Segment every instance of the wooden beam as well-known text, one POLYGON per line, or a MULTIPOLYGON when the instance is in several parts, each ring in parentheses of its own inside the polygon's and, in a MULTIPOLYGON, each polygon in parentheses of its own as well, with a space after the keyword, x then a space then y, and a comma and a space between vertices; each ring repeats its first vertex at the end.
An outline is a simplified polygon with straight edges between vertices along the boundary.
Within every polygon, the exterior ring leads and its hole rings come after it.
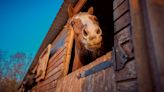
POLYGON ((82 8, 87 1, 88 0, 79 0, 75 6, 74 9, 74 14, 78 13, 82 8))
POLYGON ((131 17, 133 38, 134 48, 136 63, 137 72, 137 76, 139 88, 139 92, 155 92, 153 81, 151 68, 150 63, 150 58, 148 46, 148 40, 146 35, 146 31, 148 31, 147 26, 146 28, 146 23, 144 13, 145 12, 142 5, 142 1, 146 1, 144 0, 129 0, 130 2, 130 7, 131 17))
POLYGON ((164 0, 143 0, 146 2, 143 2, 144 9, 147 10, 147 14, 145 14, 147 17, 147 23, 149 30, 148 32, 147 30, 148 40, 150 41, 149 44, 150 51, 149 53, 151 54, 150 59, 151 57, 151 62, 150 60, 153 75, 153 79, 156 91, 157 92, 164 92, 164 66, 163 68, 164 62, 164 39, 163 33, 164 35, 164 0))

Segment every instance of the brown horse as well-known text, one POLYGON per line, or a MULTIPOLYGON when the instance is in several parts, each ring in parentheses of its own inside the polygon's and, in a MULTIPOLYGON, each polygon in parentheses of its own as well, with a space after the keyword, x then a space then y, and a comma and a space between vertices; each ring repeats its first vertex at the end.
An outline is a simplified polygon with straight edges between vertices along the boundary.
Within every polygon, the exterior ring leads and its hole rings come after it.
POLYGON ((74 31, 75 47, 75 56, 74 60, 73 67, 72 71, 74 71, 79 68, 89 63, 97 58, 97 57, 101 56, 102 52, 102 31, 97 20, 96 16, 93 15, 93 7, 89 8, 87 12, 81 12, 77 14, 73 14, 72 9, 74 9, 70 6, 68 9, 68 13, 70 18, 69 17, 68 25, 70 25, 74 31))

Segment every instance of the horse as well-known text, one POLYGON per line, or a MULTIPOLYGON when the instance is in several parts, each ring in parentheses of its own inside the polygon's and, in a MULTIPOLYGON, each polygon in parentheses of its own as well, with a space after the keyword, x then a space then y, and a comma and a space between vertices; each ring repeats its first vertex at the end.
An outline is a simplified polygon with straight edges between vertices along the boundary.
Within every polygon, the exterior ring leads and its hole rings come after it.
POLYGON ((74 7, 70 6, 68 8, 68 13, 69 17, 68 24, 72 29, 74 32, 74 37, 75 47, 74 51, 75 55, 74 58, 72 71, 74 71, 83 66, 88 64, 97 58, 104 54, 103 51, 102 33, 102 31, 99 25, 99 23, 97 17, 94 15, 93 14, 94 10, 93 7, 90 7, 87 12, 82 12, 75 14, 73 14, 73 8, 74 7))

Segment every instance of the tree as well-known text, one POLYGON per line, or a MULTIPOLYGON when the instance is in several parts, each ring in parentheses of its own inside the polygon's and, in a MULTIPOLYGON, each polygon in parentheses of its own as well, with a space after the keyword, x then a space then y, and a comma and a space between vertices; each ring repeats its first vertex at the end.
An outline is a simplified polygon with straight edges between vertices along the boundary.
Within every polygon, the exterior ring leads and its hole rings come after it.
POLYGON ((1 50, 0 51, 0 92, 17 92, 17 88, 19 85, 21 81, 25 75, 25 72, 26 74, 28 67, 29 69, 29 65, 30 65, 32 60, 32 56, 22 52, 18 52, 14 54, 10 55, 7 54, 9 53, 1 50))

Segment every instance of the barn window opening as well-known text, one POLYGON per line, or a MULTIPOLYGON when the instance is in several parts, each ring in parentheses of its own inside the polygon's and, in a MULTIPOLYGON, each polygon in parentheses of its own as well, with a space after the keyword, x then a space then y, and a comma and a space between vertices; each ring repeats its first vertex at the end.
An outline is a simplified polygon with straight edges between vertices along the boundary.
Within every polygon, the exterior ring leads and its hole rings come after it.
MULTIPOLYGON (((82 6, 81 12, 85 12, 89 10, 88 9, 92 6, 94 8, 94 12, 93 16, 94 14, 97 18, 99 23, 100 28, 101 28, 103 33, 102 34, 103 40, 103 44, 104 48, 103 46, 104 49, 102 49, 104 54, 105 54, 110 51, 111 51, 113 46, 114 46, 114 29, 113 14, 113 0, 107 0, 103 1, 99 0, 87 0, 87 1, 83 7, 82 6)), ((70 67, 71 68, 75 67, 73 65, 74 59, 73 59, 75 54, 73 50, 72 52, 70 64, 69 68, 70 67)), ((88 58, 90 54, 87 54, 86 58, 82 58, 85 60, 89 61, 90 62, 86 62, 83 64, 84 66, 95 60, 93 60, 89 58, 88 58)), ((69 73, 73 72, 72 71, 72 69, 69 69, 69 73)))

